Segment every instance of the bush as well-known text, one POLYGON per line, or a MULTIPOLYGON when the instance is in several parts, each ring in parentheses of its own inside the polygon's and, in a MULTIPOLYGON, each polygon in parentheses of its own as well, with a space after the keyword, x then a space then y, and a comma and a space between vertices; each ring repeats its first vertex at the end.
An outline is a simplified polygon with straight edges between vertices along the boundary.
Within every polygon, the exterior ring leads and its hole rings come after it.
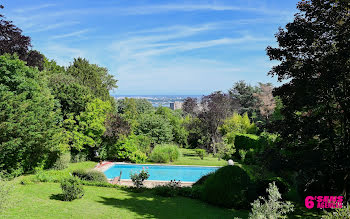
POLYGON ((293 211, 293 205, 289 202, 285 202, 281 201, 281 195, 279 192, 277 187, 274 182, 269 184, 269 187, 265 190, 268 194, 268 199, 266 199, 262 197, 260 197, 251 204, 252 206, 252 211, 249 215, 249 218, 251 219, 262 218, 260 219, 277 218, 282 218, 286 214, 293 211), (262 202, 259 201, 261 200, 262 202))
POLYGON ((156 195, 159 195, 165 197, 174 197, 178 195, 181 189, 180 182, 181 181, 171 180, 168 184, 160 186, 156 186, 153 190, 154 190, 156 195))
POLYGON ((194 185, 191 187, 181 187, 181 188, 178 193, 180 197, 181 196, 196 199, 202 199, 203 195, 203 186, 194 186, 194 185))
POLYGON ((74 170, 72 173, 73 176, 77 177, 82 180, 97 182, 107 182, 107 179, 104 173, 99 171, 93 170, 88 171, 81 169, 77 169, 79 170, 74 170))
POLYGON ((130 173, 130 177, 133 183, 136 188, 140 188, 143 187, 143 183, 145 179, 146 181, 149 177, 150 176, 147 170, 142 169, 139 173, 130 173))
POLYGON ((350 212, 350 206, 348 203, 346 207, 344 206, 341 208, 336 209, 333 211, 329 212, 325 212, 323 216, 322 215, 322 219, 342 219, 349 218, 350 212))
POLYGON ((246 194, 251 180, 248 175, 244 170, 237 166, 226 166, 219 169, 213 174, 208 177, 204 184, 203 191, 203 199, 209 203, 229 208, 241 208, 246 206, 248 202, 247 201, 246 194))
POLYGON ((283 179, 280 177, 274 177, 265 180, 261 180, 257 181, 256 186, 256 194, 259 196, 267 197, 268 194, 265 192, 267 192, 266 188, 268 188, 271 183, 275 183, 275 184, 279 189, 279 191, 282 195, 282 197, 288 193, 289 191, 289 186, 287 182, 283 179))
POLYGON ((192 185, 194 186, 203 185, 205 182, 209 177, 210 176, 214 174, 215 173, 210 173, 206 175, 204 175, 198 180, 192 185))
POLYGON ((196 154, 203 160, 206 152, 204 149, 195 149, 196 154))
POLYGON ((165 144, 163 145, 157 145, 153 150, 150 156, 150 158, 153 162, 162 163, 166 163, 175 161, 179 158, 181 154, 179 148, 175 145, 165 144))
POLYGON ((149 154, 150 146, 150 139, 145 136, 141 136, 131 135, 127 137, 125 137, 125 136, 121 138, 114 144, 110 145, 111 144, 104 145, 104 146, 101 152, 101 157, 102 159, 122 161, 130 161, 136 163, 141 163, 145 162, 147 158, 146 153, 148 152, 149 154))
POLYGON ((247 151, 251 148, 259 148, 259 136, 251 134, 241 134, 237 133, 235 136, 234 142, 235 148, 236 146, 237 151, 242 149, 247 151))
POLYGON ((63 194, 63 200, 66 201, 71 201, 80 198, 84 195, 84 190, 82 185, 77 177, 68 177, 70 178, 66 178, 61 181, 61 187, 63 194))
POLYGON ((68 167, 69 163, 70 163, 71 157, 70 153, 65 153, 61 155, 57 158, 57 159, 55 163, 54 163, 52 168, 56 170, 62 170, 68 167))

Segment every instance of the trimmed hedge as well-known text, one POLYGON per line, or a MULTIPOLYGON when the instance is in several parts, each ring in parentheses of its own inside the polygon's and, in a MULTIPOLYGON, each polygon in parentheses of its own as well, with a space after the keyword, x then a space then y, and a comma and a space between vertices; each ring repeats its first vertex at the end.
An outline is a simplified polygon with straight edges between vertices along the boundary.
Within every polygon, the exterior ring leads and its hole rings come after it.
POLYGON ((252 148, 257 148, 260 146, 259 137, 259 136, 251 134, 239 134, 237 133, 235 137, 234 146, 235 144, 236 151, 241 150, 245 150, 247 151, 252 148))
POLYGON ((204 184, 203 191, 203 199, 207 202, 211 204, 229 208, 240 208, 247 207, 249 203, 246 196, 248 189, 249 185, 251 184, 251 180, 248 174, 244 170, 237 166, 226 166, 219 169, 213 174, 208 177, 204 184))
POLYGON ((87 171, 82 169, 77 169, 79 170, 74 170, 72 173, 72 175, 77 177, 81 179, 82 180, 97 182, 102 182, 100 183, 107 182, 107 179, 103 172, 101 172, 94 170, 87 171))

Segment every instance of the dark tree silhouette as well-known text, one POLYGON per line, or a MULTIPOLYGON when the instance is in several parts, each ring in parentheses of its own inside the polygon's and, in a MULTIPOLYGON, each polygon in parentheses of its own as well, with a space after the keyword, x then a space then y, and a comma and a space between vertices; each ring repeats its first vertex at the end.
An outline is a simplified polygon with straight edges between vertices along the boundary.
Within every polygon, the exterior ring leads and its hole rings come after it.
POLYGON ((277 77, 280 81, 288 79, 285 84, 275 89, 274 94, 280 97, 284 106, 282 110, 283 120, 276 123, 276 128, 284 140, 281 147, 290 152, 293 156, 286 157, 286 162, 294 161, 293 168, 299 172, 299 178, 300 188, 308 194, 342 194, 349 199, 350 185, 350 77, 350 21, 348 1, 326 0, 313 0, 309 1, 301 1, 297 6, 300 12, 296 14, 293 22, 287 24, 285 29, 280 29, 276 36, 279 46, 278 48, 267 47, 267 53, 271 60, 279 60, 280 64, 272 68, 269 74, 277 77))
MULTIPOLYGON (((31 49, 31 41, 30 37, 23 35, 21 29, 14 25, 12 21, 9 21, 5 19, 4 15, 0 14, 0 55, 7 53, 12 54, 16 53, 21 60, 26 61, 28 66, 37 66, 41 71, 43 68, 43 63, 44 59, 43 55, 36 51, 31 49)), ((0 9, 4 8, 1 4, 0 9)))

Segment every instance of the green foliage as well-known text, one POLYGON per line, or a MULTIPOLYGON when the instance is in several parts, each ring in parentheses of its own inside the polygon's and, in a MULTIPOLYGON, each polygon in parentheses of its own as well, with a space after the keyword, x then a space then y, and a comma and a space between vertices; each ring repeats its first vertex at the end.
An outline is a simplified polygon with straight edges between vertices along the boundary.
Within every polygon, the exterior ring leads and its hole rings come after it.
POLYGON ((238 151, 243 149, 244 150, 248 150, 252 148, 258 148, 260 144, 259 143, 259 136, 254 135, 250 134, 236 134, 234 143, 235 147, 238 151))
MULTIPOLYGON (((350 151, 349 153, 350 137, 349 85, 350 77, 349 58, 350 44, 348 43, 350 36, 349 26, 350 22, 348 1, 303 1, 298 4, 298 11, 295 15, 293 21, 289 22, 284 28, 280 28, 275 35, 278 43, 276 47, 267 47, 267 54, 271 60, 278 60, 279 64, 272 68, 269 74, 285 81, 280 87, 275 88, 274 93, 281 99, 283 106, 281 113, 284 120, 277 120, 272 126, 280 135, 283 140, 278 150, 273 151, 281 171, 297 171, 300 177, 298 177, 300 192, 305 194, 350 194, 349 177, 350 168, 349 163, 350 151), (309 54, 319 54, 314 56, 309 54)), ((345 200, 350 200, 350 196, 346 195, 345 200)))
POLYGON ((120 138, 114 145, 105 144, 101 150, 101 158, 104 159, 122 161, 130 161, 136 163, 142 163, 146 161, 147 157, 146 153, 149 153, 150 149, 150 140, 148 137, 140 135, 132 135, 120 138))
POLYGON ((295 206, 289 202, 284 202, 281 200, 281 196, 275 183, 270 183, 268 188, 266 190, 268 194, 268 199, 263 198, 265 197, 260 197, 251 204, 252 206, 252 211, 249 215, 249 219, 258 219, 256 218, 266 219, 287 218, 286 214, 287 214, 294 211, 293 207, 295 206))
POLYGON ((117 109, 118 113, 125 114, 129 109, 131 103, 135 108, 135 112, 139 115, 144 114, 154 113, 155 109, 150 102, 146 99, 124 98, 126 99, 121 99, 117 101, 117 109))
POLYGON ((244 114, 242 113, 247 113, 251 116, 257 113, 258 111, 257 106, 259 102, 259 100, 254 94, 258 92, 260 88, 254 87, 252 86, 243 81, 240 81, 235 83, 233 87, 229 90, 229 94, 231 98, 238 101, 239 108, 238 106, 239 113, 244 114))
POLYGON ((219 169, 213 174, 208 177, 204 184, 203 192, 203 196, 204 200, 212 204, 229 208, 240 208, 246 206, 247 202, 246 194, 251 181, 249 176, 244 170, 237 166, 226 166, 219 169))
POLYGON ((85 110, 75 117, 71 114, 64 122, 64 126, 67 131, 67 136, 73 144, 71 146, 77 150, 81 150, 88 147, 99 147, 102 142, 102 136, 106 129, 105 128, 104 123, 107 116, 107 113, 111 110, 111 106, 109 102, 105 102, 97 98, 88 103, 85 110))
POLYGON ((233 116, 230 117, 226 119, 221 127, 219 128, 222 135, 226 135, 228 133, 235 132, 233 133, 250 134, 254 134, 257 132, 257 128, 255 124, 250 122, 250 120, 247 113, 243 113, 245 114, 242 116, 237 113, 234 113, 233 116))
POLYGON ((322 219, 347 219, 349 217, 350 213, 350 204, 345 205, 341 208, 338 208, 332 211, 327 212, 326 211, 322 217, 322 219))
POLYGON ((60 118, 56 105, 56 103, 47 86, 46 80, 41 75, 38 70, 27 66, 15 56, 9 56, 0 56, 0 140, 1 144, 0 151, 0 170, 4 170, 15 175, 31 170, 45 162, 50 162, 48 159, 52 153, 56 154, 62 150, 66 150, 67 146, 64 142, 62 134, 62 129, 57 125, 60 118))
POLYGON ((71 157, 70 153, 63 153, 65 154, 61 154, 58 158, 54 164, 52 168, 57 170, 61 170, 67 168, 70 162, 71 158, 71 157))
POLYGON ((73 76, 77 79, 78 83, 84 86, 89 88, 95 97, 99 98, 104 101, 110 101, 111 98, 109 94, 109 91, 117 87, 116 82, 118 81, 114 79, 112 75, 108 74, 108 70, 107 69, 94 64, 90 64, 86 59, 78 58, 67 68, 67 73, 73 76))
POLYGON ((152 151, 150 156, 150 160, 157 163, 166 163, 176 161, 181 155, 181 153, 179 149, 176 145, 168 144, 164 144, 162 145, 156 145, 152 151))
POLYGON ((67 118, 69 114, 73 113, 73 115, 79 115, 83 110, 84 112, 87 105, 93 98, 90 89, 78 83, 76 78, 64 72, 64 71, 57 73, 46 72, 48 75, 48 85, 52 93, 59 102, 61 111, 64 117, 67 118))
POLYGON ((243 149, 239 149, 238 151, 242 162, 244 163, 247 152, 247 151, 243 149))
POLYGON ((97 182, 102 183, 107 182, 107 179, 104 173, 99 171, 93 170, 85 171, 87 170, 81 169, 76 169, 78 170, 74 170, 72 173, 73 176, 77 177, 82 180, 97 182))
POLYGON ((163 116, 155 114, 144 114, 139 117, 137 126, 135 132, 136 135, 144 135, 150 137, 153 143, 157 143, 158 144, 171 142, 173 139, 172 128, 168 120, 163 116))
POLYGON ((136 188, 140 188, 143 187, 143 182, 148 179, 150 175, 147 170, 142 169, 142 170, 137 173, 138 172, 134 173, 130 173, 130 177, 133 183, 136 188))
POLYGON ((66 201, 72 201, 76 199, 82 198, 84 194, 84 189, 82 185, 81 184, 79 179, 75 177, 70 177, 62 180, 60 184, 62 190, 63 196, 63 200, 66 201))
POLYGON ((203 160, 206 153, 207 152, 203 149, 195 149, 197 155, 203 160))
POLYGON ((184 125, 184 120, 182 117, 182 112, 178 110, 174 111, 169 108, 165 107, 158 107, 155 114, 162 115, 167 119, 170 124, 172 128, 172 133, 174 137, 174 142, 178 144, 183 146, 187 146, 187 139, 189 134, 184 125))
POLYGON ((212 175, 215 173, 210 173, 206 175, 203 175, 200 179, 196 181, 193 185, 194 186, 204 185, 205 181, 212 175))
POLYGON ((153 190, 155 193, 157 195, 165 197, 173 197, 177 196, 182 188, 181 187, 180 181, 172 180, 170 182, 165 185, 160 185, 153 188, 153 190))

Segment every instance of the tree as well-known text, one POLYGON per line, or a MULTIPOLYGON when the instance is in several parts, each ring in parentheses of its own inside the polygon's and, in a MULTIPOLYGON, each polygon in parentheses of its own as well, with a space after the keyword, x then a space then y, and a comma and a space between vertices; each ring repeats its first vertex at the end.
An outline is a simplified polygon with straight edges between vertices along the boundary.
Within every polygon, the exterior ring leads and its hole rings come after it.
POLYGON ((176 111, 169 109, 171 108, 165 107, 158 107, 156 111, 156 114, 164 116, 168 121, 170 124, 172 128, 172 132, 174 137, 174 142, 178 143, 178 144, 183 146, 187 146, 188 131, 186 129, 184 125, 183 126, 184 121, 181 114, 181 109, 180 112, 176 110, 176 111))
POLYGON ((94 153, 101 145, 102 141, 102 137, 106 130, 104 125, 106 118, 108 114, 111 110, 111 106, 109 102, 105 101, 96 98, 88 103, 85 110, 78 115, 70 114, 68 119, 64 120, 64 126, 67 131, 67 135, 70 140, 70 144, 73 149, 79 151, 85 150, 89 157, 92 158, 96 155, 94 153))
POLYGON ((0 171, 5 170, 15 175, 32 170, 38 166, 49 162, 49 158, 59 153, 61 150, 66 149, 62 135, 62 130, 58 124, 61 119, 58 112, 57 105, 47 86, 45 78, 40 74, 38 70, 31 67, 26 66, 24 62, 20 60, 15 56, 0 56, 0 171))
POLYGON ((152 143, 154 143, 158 144, 171 142, 173 139, 172 128, 170 124, 167 119, 160 115, 154 114, 144 114, 140 116, 138 120, 138 124, 135 130, 135 134, 138 135, 144 135, 149 137, 152 139, 152 143))
POLYGON ((182 107, 183 112, 187 113, 185 114, 190 114, 192 116, 197 116, 200 110, 199 109, 198 102, 197 98, 195 98, 187 97, 184 101, 182 107))
POLYGON ((116 113, 112 113, 108 115, 106 120, 105 121, 105 127, 106 129, 104 133, 104 137, 108 139, 110 140, 107 142, 114 142, 118 140, 121 136, 128 136, 131 132, 131 128, 128 122, 121 117, 121 116, 116 113))
POLYGON ((258 93, 259 89, 248 84, 244 81, 240 81, 235 83, 233 87, 229 90, 229 94, 232 99, 232 108, 233 110, 237 110, 240 114, 247 112, 251 118, 253 114, 257 112, 257 106, 259 102, 258 98, 254 96, 254 93, 258 93))
POLYGON ((210 141, 210 145, 207 145, 207 150, 211 149, 215 154, 216 152, 215 143, 221 141, 220 134, 218 129, 223 123, 226 118, 232 113, 231 108, 231 101, 229 95, 221 92, 215 92, 211 94, 202 98, 201 103, 202 109, 198 117, 202 123, 203 127, 205 131, 209 137, 210 141))
POLYGON ((276 128, 283 138, 281 146, 295 156, 285 158, 285 162, 295 161, 294 165, 295 171, 299 170, 299 181, 301 188, 308 194, 330 193, 335 194, 342 193, 345 198, 349 200, 350 182, 350 98, 350 67, 349 63, 350 51, 350 25, 349 6, 347 1, 325 0, 312 0, 310 1, 301 1, 297 6, 300 12, 295 15, 293 22, 287 24, 285 29, 280 29, 276 36, 279 46, 278 48, 267 47, 267 53, 271 60, 279 60, 280 64, 273 67, 269 74, 273 76, 277 76, 280 81, 287 80, 284 84, 274 90, 274 94, 280 97, 284 106, 281 111, 283 118, 276 123, 276 128))
POLYGON ((276 106, 276 103, 272 93, 273 89, 272 85, 271 84, 267 84, 259 83, 260 87, 260 92, 256 93, 253 94, 253 96, 258 98, 258 105, 260 113, 265 119, 268 123, 269 119, 269 116, 273 113, 276 106))
POLYGON ((70 74, 76 78, 79 84, 89 88, 94 96, 104 101, 110 101, 111 98, 109 94, 109 91, 117 87, 116 82, 118 81, 114 79, 112 75, 108 74, 108 70, 107 69, 94 64, 90 64, 86 59, 81 58, 77 58, 67 69, 67 73, 70 74))
MULTIPOLYGON (((30 37, 22 35, 22 30, 14 25, 11 21, 5 20, 4 15, 0 14, 0 56, 6 53, 13 54, 17 54, 21 60, 26 61, 28 66, 37 66, 41 71, 43 67, 44 56, 38 52, 34 50, 30 50, 31 46, 31 41, 30 37)), ((4 7, 2 6, 0 9, 4 7)))

